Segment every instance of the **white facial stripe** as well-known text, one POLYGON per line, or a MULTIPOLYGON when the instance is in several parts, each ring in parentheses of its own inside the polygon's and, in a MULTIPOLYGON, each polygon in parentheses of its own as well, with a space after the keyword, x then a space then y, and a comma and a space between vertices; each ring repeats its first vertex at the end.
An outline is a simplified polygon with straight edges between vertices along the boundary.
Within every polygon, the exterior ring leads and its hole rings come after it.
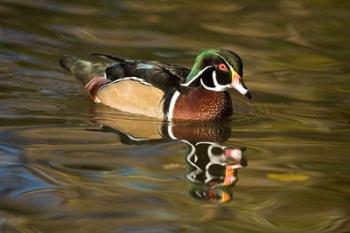
POLYGON ((180 95, 180 92, 179 91, 175 91, 172 97, 171 98, 171 99, 167 115, 167 120, 170 121, 172 120, 174 112, 175 105, 177 100, 180 95))
POLYGON ((203 81, 203 79, 200 79, 200 81, 203 87, 208 90, 215 91, 220 92, 218 91, 223 91, 231 87, 231 85, 222 85, 218 83, 216 76, 216 72, 215 69, 212 73, 212 77, 213 81, 215 87, 208 87, 203 81))
POLYGON ((212 73, 212 76, 215 88, 216 87, 221 86, 218 82, 216 76, 216 72, 215 69, 212 73))
POLYGON ((183 84, 180 85, 182 86, 188 87, 186 86, 188 86, 194 81, 201 75, 202 75, 204 71, 205 71, 209 68, 213 66, 206 66, 206 67, 202 69, 199 73, 188 82, 183 84))
POLYGON ((201 84, 205 89, 215 91, 213 90, 214 88, 209 87, 205 85, 202 79, 200 79, 200 82, 201 84))
POLYGON ((238 74, 237 73, 233 68, 226 60, 224 57, 219 54, 215 54, 218 56, 222 58, 228 66, 228 68, 229 66, 232 74, 232 80, 235 76, 240 78, 242 77, 238 74))
POLYGON ((216 55, 223 59, 224 61, 230 69, 232 72, 233 68, 230 64, 229 62, 228 64, 228 62, 224 57, 219 54, 216 53, 215 55, 216 55))

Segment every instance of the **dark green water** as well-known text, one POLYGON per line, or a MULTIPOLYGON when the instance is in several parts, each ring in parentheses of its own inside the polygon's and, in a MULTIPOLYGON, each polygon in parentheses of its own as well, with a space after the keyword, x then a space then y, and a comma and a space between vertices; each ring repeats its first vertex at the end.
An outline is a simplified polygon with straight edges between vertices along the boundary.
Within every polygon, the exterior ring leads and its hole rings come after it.
POLYGON ((0 232, 112 232, 116 233, 193 232, 274 232, 278 233, 321 232, 350 232, 350 194, 350 61, 350 2, 325 0, 297 1, 228 1, 132 0, 128 1, 0 0, 0 232), (58 66, 57 61, 62 54, 71 54, 87 58, 91 52, 110 53, 132 58, 150 59, 190 66, 195 55, 202 49, 224 47, 238 52, 244 60, 244 77, 254 97, 250 102, 232 91, 235 116, 227 121, 210 124, 178 124, 170 125, 118 112, 91 102, 77 81, 58 66), (241 151, 249 165, 238 169, 237 162, 226 160, 222 153, 229 148, 241 151), (158 132, 171 128, 179 134, 178 140, 172 140, 158 132), (132 140, 127 134, 146 140, 132 140))

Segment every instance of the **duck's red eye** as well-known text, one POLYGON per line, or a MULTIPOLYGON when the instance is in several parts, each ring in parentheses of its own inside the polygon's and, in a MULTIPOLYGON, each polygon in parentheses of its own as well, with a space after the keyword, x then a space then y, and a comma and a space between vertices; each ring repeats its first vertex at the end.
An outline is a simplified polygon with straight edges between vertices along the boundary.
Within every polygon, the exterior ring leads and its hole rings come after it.
POLYGON ((222 63, 218 65, 219 70, 224 71, 222 72, 227 72, 228 70, 227 66, 223 63, 222 63))

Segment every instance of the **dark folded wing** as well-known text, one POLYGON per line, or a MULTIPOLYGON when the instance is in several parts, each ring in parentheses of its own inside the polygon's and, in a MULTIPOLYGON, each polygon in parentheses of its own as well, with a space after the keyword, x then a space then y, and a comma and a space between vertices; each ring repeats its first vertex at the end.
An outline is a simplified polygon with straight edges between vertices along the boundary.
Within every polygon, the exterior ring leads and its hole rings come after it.
POLYGON ((143 81, 161 89, 166 92, 172 89, 179 89, 181 82, 182 84, 190 71, 189 69, 182 66, 169 64, 161 63, 154 61, 130 60, 125 59, 109 55, 104 55, 98 54, 99 56, 103 56, 116 62, 106 68, 106 75, 109 80, 114 81, 126 78, 133 78, 142 79, 143 81))

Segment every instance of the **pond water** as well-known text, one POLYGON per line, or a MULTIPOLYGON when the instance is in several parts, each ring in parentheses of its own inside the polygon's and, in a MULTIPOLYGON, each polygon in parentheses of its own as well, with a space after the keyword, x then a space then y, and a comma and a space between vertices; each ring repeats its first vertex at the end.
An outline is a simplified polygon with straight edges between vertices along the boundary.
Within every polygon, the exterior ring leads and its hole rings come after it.
POLYGON ((314 0, 308 1, 275 1, 133 0, 128 1, 0 0, 0 232, 126 232, 130 233, 179 232, 318 232, 350 232, 350 139, 350 38, 349 1, 314 0), (235 114, 231 119, 212 123, 181 123, 169 124, 126 114, 92 103, 75 79, 60 68, 57 61, 61 55, 68 54, 88 58, 92 52, 109 53, 131 58, 149 59, 191 66, 194 57, 201 49, 223 47, 236 51, 243 58, 245 82, 254 96, 251 101, 231 91, 235 114), (242 162, 224 155, 243 155, 242 162), (177 139, 172 139, 166 131, 173 128, 177 139))

